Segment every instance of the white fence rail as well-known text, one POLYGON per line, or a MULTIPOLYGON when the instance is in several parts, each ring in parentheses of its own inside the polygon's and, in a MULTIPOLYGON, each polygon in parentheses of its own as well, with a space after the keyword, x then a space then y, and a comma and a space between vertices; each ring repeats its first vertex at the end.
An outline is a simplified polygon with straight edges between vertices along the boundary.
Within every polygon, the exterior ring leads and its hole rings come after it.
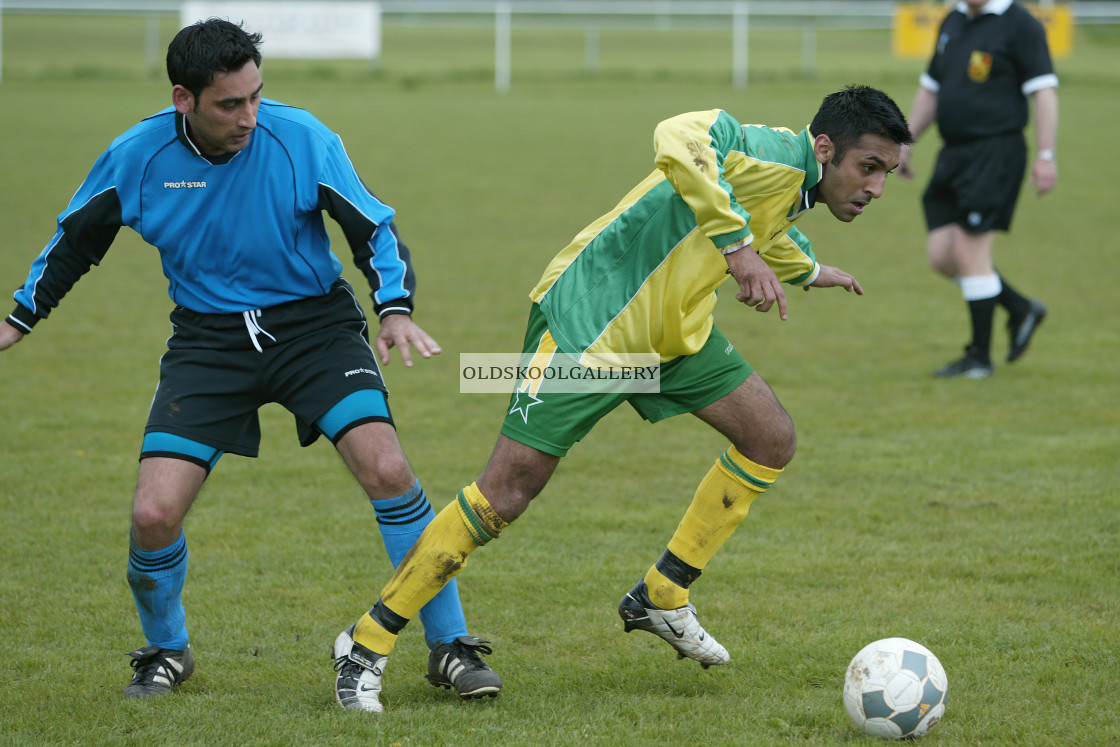
MULTIPOLYGON (((834 1, 830 0, 528 0, 381 0, 382 28, 423 25, 443 28, 490 27, 494 29, 495 88, 501 92, 510 89, 512 71, 511 38, 516 28, 554 28, 585 32, 585 65, 593 70, 598 61, 599 29, 642 28, 668 29, 684 25, 692 29, 731 29, 730 62, 733 83, 738 89, 747 86, 749 31, 754 23, 770 28, 799 29, 802 33, 802 68, 807 72, 814 70, 817 29, 891 29, 896 3, 889 0, 834 1)), ((122 15, 148 18, 145 45, 148 67, 156 66, 164 51, 159 48, 159 19, 169 16, 179 18, 183 0, 0 0, 0 81, 3 69, 2 18, 7 13, 122 15)), ((1120 24, 1120 2, 1068 2, 1077 24, 1120 24)), ((1041 0, 1042 5, 1053 4, 1053 0, 1041 0)))

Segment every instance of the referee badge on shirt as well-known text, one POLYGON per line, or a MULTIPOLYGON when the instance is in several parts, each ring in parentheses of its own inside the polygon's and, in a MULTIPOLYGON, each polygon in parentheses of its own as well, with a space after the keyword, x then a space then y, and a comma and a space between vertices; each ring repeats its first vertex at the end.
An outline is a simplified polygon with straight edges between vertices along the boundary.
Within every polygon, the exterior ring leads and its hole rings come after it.
POLYGON ((992 54, 979 51, 973 51, 970 56, 968 68, 969 79, 976 83, 985 83, 989 78, 991 73, 992 59, 992 54))

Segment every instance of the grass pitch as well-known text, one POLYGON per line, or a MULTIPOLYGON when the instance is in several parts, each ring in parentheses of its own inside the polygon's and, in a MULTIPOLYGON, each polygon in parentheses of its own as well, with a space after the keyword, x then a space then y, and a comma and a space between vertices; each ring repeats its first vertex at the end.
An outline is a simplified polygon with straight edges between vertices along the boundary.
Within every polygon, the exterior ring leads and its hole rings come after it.
MULTIPOLYGON (((141 431, 158 372, 170 308, 156 253, 128 232, 32 336, 0 358, 0 744, 197 744, 560 745, 871 743, 848 722, 840 695, 850 656, 876 637, 909 636, 937 653, 951 680, 947 717, 925 741, 934 744, 1106 744, 1120 741, 1111 695, 1118 673, 1120 387, 1115 372, 1120 326, 1112 283, 1120 268, 1114 247, 1117 143, 1109 136, 1117 111, 1116 34, 1099 30, 1079 36, 1076 56, 1061 64, 1060 184, 1042 201, 1025 190, 1013 231, 996 244, 1001 270, 1025 291, 1043 297, 1052 311, 1026 358, 982 382, 934 381, 929 372, 958 353, 967 324, 958 292, 927 269, 918 199, 938 142, 931 132, 917 150, 918 183, 889 180, 886 195, 850 226, 815 210, 799 222, 822 260, 855 273, 868 293, 862 299, 836 291, 792 292, 788 323, 721 299, 716 321, 774 388, 798 425, 799 455, 693 588, 704 624, 733 655, 728 666, 703 671, 651 636, 623 635, 616 602, 661 551, 698 481, 724 446, 717 435, 687 415, 653 427, 619 410, 575 448, 529 514, 474 559, 459 580, 472 631, 493 640, 505 690, 498 699, 464 704, 422 680, 426 651, 414 626, 404 635, 387 671, 384 715, 346 713, 333 706, 328 648, 337 633, 372 603, 389 570, 369 506, 329 445, 298 449, 288 414, 265 407, 261 459, 223 458, 187 521, 191 566, 185 597, 198 671, 177 695, 151 702, 125 701, 126 652, 142 643, 125 576, 129 507, 141 431)), ((556 48, 536 57, 528 44, 508 95, 491 90, 485 45, 458 36, 455 59, 432 53, 416 30, 388 39, 383 69, 265 62, 266 95, 309 108, 340 133, 366 182, 397 210, 420 277, 417 321, 443 343, 444 355, 405 371, 398 358, 386 369, 402 442, 437 509, 482 468, 498 430, 504 397, 457 394, 458 354, 519 350, 529 290, 549 258, 652 168, 651 133, 656 121, 684 110, 722 106, 743 120, 801 128, 823 95, 851 81, 881 86, 908 109, 920 64, 890 60, 884 34, 826 38, 816 78, 791 71, 797 60, 758 59, 748 90, 732 91, 721 55, 674 49, 645 64, 647 38, 620 39, 595 78, 556 48)), ((103 147, 126 127, 170 101, 165 81, 145 76, 135 46, 89 49, 98 34, 80 34, 49 55, 36 18, 5 17, 5 80, 0 86, 0 213, 5 239, 0 275, 14 289, 53 230, 53 222, 103 147)))

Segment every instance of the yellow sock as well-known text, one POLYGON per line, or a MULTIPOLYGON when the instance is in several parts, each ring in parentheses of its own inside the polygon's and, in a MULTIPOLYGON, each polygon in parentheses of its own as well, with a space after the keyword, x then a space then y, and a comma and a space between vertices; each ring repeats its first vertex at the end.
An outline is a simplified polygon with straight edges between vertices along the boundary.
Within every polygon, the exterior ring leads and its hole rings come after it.
POLYGON ((359 618, 352 636, 353 640, 371 651, 381 655, 389 655, 397 643, 398 635, 388 631, 383 627, 371 616, 370 612, 366 612, 359 618))
POLYGON ((479 490, 477 484, 473 483, 458 493, 457 499, 442 509, 423 532, 382 591, 380 598, 385 607, 406 620, 415 617, 421 607, 434 597, 465 565, 468 557, 474 550, 496 538, 508 524, 499 517, 479 490))
MULTIPOLYGON (((754 463, 737 451, 734 447, 729 447, 719 458, 697 488, 693 500, 668 545, 668 551, 685 564, 697 570, 702 570, 746 516, 752 502, 772 485, 782 471, 754 463)), ((664 609, 674 609, 688 604, 688 588, 677 581, 667 577, 654 565, 645 578, 651 602, 664 609)))
POLYGON ((654 565, 649 570, 644 579, 647 586, 647 592, 650 599, 656 606, 665 609, 676 609, 688 605, 688 589, 680 586, 668 578, 654 565))

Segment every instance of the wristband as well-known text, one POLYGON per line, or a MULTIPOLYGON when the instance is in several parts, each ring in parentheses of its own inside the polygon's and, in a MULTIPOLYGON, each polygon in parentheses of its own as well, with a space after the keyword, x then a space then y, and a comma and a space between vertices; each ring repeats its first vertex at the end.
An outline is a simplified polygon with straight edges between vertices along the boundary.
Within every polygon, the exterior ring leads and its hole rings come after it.
POLYGON ((1056 154, 1054 149, 1042 149, 1037 152, 1037 158, 1045 161, 1056 162, 1056 154))

